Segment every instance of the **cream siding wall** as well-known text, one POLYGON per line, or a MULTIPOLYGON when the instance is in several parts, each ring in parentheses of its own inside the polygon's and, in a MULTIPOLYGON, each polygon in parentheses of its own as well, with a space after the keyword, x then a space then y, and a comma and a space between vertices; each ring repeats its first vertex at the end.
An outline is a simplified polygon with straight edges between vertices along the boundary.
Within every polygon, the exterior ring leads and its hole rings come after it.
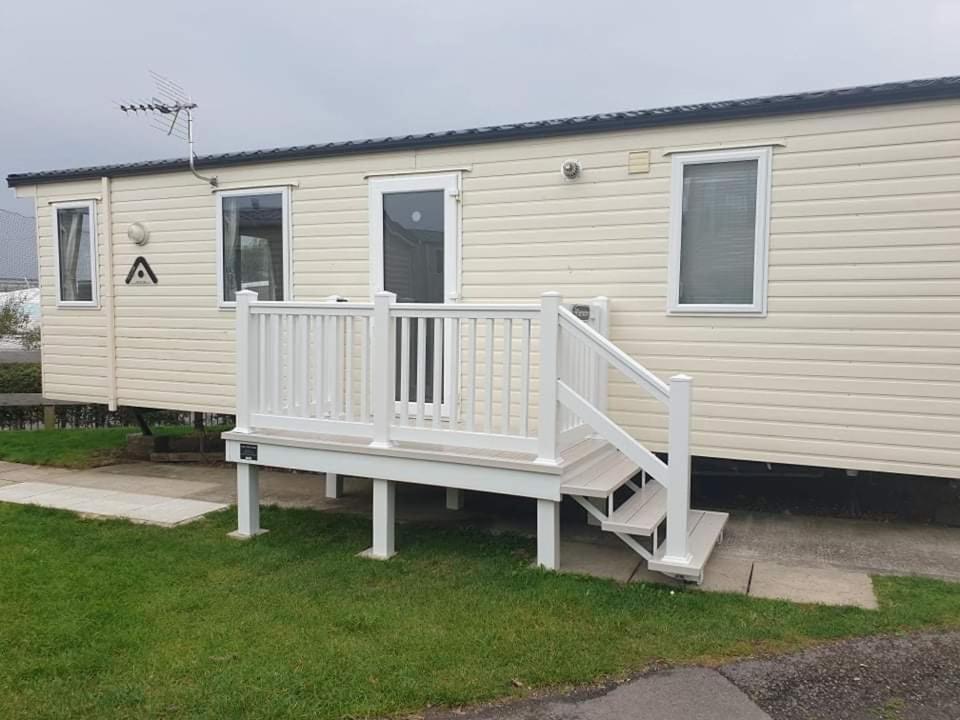
MULTIPOLYGON (((695 376, 694 452, 701 455, 960 477, 960 102, 950 102, 661 128, 636 131, 252 166, 218 171, 223 186, 299 182, 292 191, 293 277, 296 299, 317 299, 335 292, 357 300, 369 296, 366 174, 401 170, 464 167, 462 202, 462 294, 465 301, 530 301, 549 288, 574 301, 605 294, 611 298, 611 339, 663 378, 681 371, 695 376), (670 150, 775 142, 774 151, 767 317, 666 316, 670 150), (577 182, 562 181, 558 165, 569 156, 580 160, 585 172, 577 182), (649 173, 628 174, 627 152, 650 150, 649 173)), ((232 311, 217 309, 215 205, 211 190, 184 172, 113 180, 118 390, 120 404, 229 411, 233 406, 232 311), (157 287, 126 287, 123 278, 137 254, 145 254, 161 281, 157 287), (125 240, 126 227, 133 221, 145 222, 152 236, 143 251, 125 240)), ((104 383, 97 312, 57 311, 45 329, 45 375, 53 396, 71 397, 104 383), (85 348, 82 362, 67 350, 78 336, 85 348)), ((632 432, 658 450, 665 444, 665 419, 659 406, 613 377, 611 412, 632 432)), ((52 290, 50 219, 41 217, 45 323, 52 290)), ((41 203, 57 193, 78 195, 78 182, 40 187, 41 203)))
POLYGON ((103 308, 104 227, 102 208, 97 202, 96 213, 98 251, 97 258, 101 306, 97 308, 58 308, 55 263, 55 229, 51 202, 99 198, 101 189, 99 180, 56 185, 39 185, 35 196, 38 237, 39 276, 41 281, 42 343, 41 349, 43 390, 48 397, 67 400, 106 403, 108 395, 107 368, 106 312, 103 308))

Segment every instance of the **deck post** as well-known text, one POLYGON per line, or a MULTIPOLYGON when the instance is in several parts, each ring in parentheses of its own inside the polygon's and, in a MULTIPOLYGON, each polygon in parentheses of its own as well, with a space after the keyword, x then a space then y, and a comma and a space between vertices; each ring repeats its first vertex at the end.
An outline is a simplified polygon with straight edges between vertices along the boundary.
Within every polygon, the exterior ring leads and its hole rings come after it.
POLYGON ((394 334, 391 315, 391 306, 396 300, 396 294, 382 291, 376 293, 374 299, 374 326, 371 352, 372 364, 372 385, 373 437, 370 446, 383 448, 391 446, 390 433, 391 420, 395 413, 394 382, 395 366, 393 360, 396 349, 393 342, 394 334))
POLYGON ((256 373, 252 367, 254 354, 253 349, 256 344, 256 333, 251 324, 250 304, 258 297, 253 291, 243 290, 236 293, 236 306, 235 310, 236 332, 235 344, 236 350, 236 425, 235 432, 250 432, 251 428, 250 422, 251 408, 256 392, 256 373))
POLYGON ((558 362, 559 310, 562 296, 556 292, 546 292, 541 295, 540 326, 540 352, 538 446, 537 463, 548 465, 557 465, 557 398, 558 362))
POLYGON ((685 375, 677 375, 670 378, 668 433, 668 471, 666 521, 667 525, 663 562, 681 565, 690 563, 691 558, 687 544, 688 516, 690 505, 690 440, 692 379, 685 375))
POLYGON ((558 570, 560 561, 560 536, 559 532, 560 520, 560 502, 543 499, 537 499, 537 566, 551 570, 558 570))
POLYGON ((259 466, 246 463, 237 463, 237 489, 238 529, 228 535, 237 539, 246 539, 268 532, 260 527, 259 512, 259 466))
POLYGON ((395 500, 396 482, 380 479, 373 479, 373 505, 372 532, 373 538, 372 547, 364 553, 366 557, 377 559, 387 559, 395 555, 395 500))
POLYGON ((458 488, 446 487, 446 508, 449 510, 462 510, 464 505, 464 491, 458 488))
POLYGON ((335 473, 327 472, 325 476, 325 496, 329 499, 337 499, 341 497, 343 493, 343 477, 335 473))

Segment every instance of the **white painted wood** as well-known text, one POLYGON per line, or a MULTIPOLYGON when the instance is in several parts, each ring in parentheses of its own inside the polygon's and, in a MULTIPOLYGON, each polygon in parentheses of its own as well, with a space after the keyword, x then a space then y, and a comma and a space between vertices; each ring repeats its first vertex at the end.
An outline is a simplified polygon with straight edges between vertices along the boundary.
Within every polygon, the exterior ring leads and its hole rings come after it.
POLYGON ((373 438, 371 445, 378 447, 387 447, 391 446, 390 435, 390 428, 394 413, 393 379, 395 370, 393 363, 395 355, 393 324, 390 315, 390 305, 396 301, 396 295, 388 292, 377 292, 374 299, 375 310, 372 355, 372 366, 373 438))
POLYGON ((503 320, 503 375, 501 381, 502 389, 500 427, 500 432, 504 434, 511 434, 511 407, 512 397, 511 392, 512 374, 512 347, 513 321, 510 317, 503 320))
POLYGON ((295 318, 294 327, 296 335, 296 368, 295 401, 294 406, 296 416, 307 416, 309 412, 308 378, 310 362, 309 355, 307 316, 297 314, 295 318))
POLYGON ((368 556, 377 559, 387 559, 395 555, 395 528, 396 522, 395 507, 396 486, 394 481, 381 479, 373 479, 373 489, 372 546, 368 552, 368 556))
POLYGON ((234 435, 232 439, 229 433, 224 436, 227 441, 227 459, 231 462, 238 462, 240 440, 258 442, 260 465, 322 473, 333 472, 347 476, 384 478, 417 484, 496 493, 518 497, 550 499, 559 502, 561 495, 557 468, 534 465, 531 460, 522 461, 503 457, 502 453, 493 456, 443 448, 426 449, 395 446, 379 448, 355 439, 351 443, 320 441, 305 436, 285 437, 264 433, 234 435))
POLYGON ((560 503, 548 500, 537 499, 537 566, 551 570, 559 570, 560 562, 560 503))
POLYGON ((676 564, 665 555, 666 543, 662 544, 648 561, 648 568, 651 570, 689 578, 698 581, 702 581, 704 567, 721 537, 728 517, 727 513, 708 511, 699 511, 693 510, 689 512, 687 545, 690 559, 684 564, 676 564))
POLYGON ((372 438, 374 433, 374 427, 372 423, 355 421, 351 422, 324 417, 320 418, 298 417, 286 414, 272 414, 254 413, 251 417, 251 423, 253 427, 266 430, 272 429, 308 433, 322 433, 352 437, 372 438))
MULTIPOLYGON (((598 357, 595 353, 590 353, 595 362, 596 384, 597 397, 594 403, 601 412, 606 413, 608 408, 609 384, 609 373, 607 363, 602 357, 598 357)), ((604 296, 598 296, 591 301, 591 313, 596 315, 594 329, 605 338, 609 338, 609 299, 604 296)))
POLYGON ((687 515, 690 508, 690 429, 692 401, 691 394, 692 379, 685 375, 674 375, 670 381, 670 399, 668 469, 669 477, 667 503, 667 530, 663 560, 670 564, 685 564, 690 562, 691 556, 687 547, 687 515))
POLYGON ((345 419, 349 421, 353 420, 353 397, 354 393, 353 378, 353 349, 354 345, 353 322, 354 318, 348 315, 344 320, 344 341, 345 349, 344 370, 345 404, 344 409, 345 419))
POLYGON ((270 360, 268 372, 270 379, 270 400, 268 404, 270 412, 279 414, 283 411, 281 395, 282 357, 282 341, 281 318, 278 314, 270 315, 271 328, 270 349, 270 360))
POLYGON ((584 420, 597 433, 617 448, 655 479, 665 485, 669 482, 668 468, 663 462, 610 419, 598 411, 582 397, 562 382, 558 382, 558 400, 584 420))
POLYGON ((493 402, 493 395, 494 391, 493 380, 493 364, 495 337, 495 320, 489 317, 485 323, 485 363, 484 386, 484 431, 488 433, 492 432, 493 402))
POLYGON ((343 493, 343 476, 329 472, 325 474, 325 497, 329 499, 337 499, 341 497, 343 493))
POLYGON ((607 362, 625 375, 634 382, 642 386, 651 395, 665 404, 669 401, 669 387, 655 375, 634 360, 622 350, 587 325, 580 321, 563 307, 559 309, 560 322, 564 329, 579 337, 580 341, 590 343, 594 351, 602 356, 607 362))
POLYGON ((320 316, 315 316, 310 318, 313 327, 314 369, 314 389, 313 416, 321 419, 324 415, 325 371, 325 360, 327 352, 327 346, 324 334, 324 318, 320 316))
POLYGON ((400 352, 401 356, 400 375, 400 382, 399 421, 400 425, 409 425, 410 385, 410 341, 411 337, 410 330, 410 318, 402 317, 400 323, 400 352))
POLYGON ((236 359, 236 428, 245 432, 251 430, 250 419, 252 402, 257 390, 255 383, 256 371, 252 362, 256 348, 256 336, 253 332, 249 307, 256 294, 249 291, 242 291, 237 294, 236 331, 237 354, 236 359))
POLYGON ((464 493, 462 489, 448 487, 446 490, 446 509, 455 511, 462 510, 464 506, 464 493))
POLYGON ((557 459, 558 357, 559 353, 558 342, 559 329, 560 293, 548 292, 541 295, 540 331, 539 425, 538 432, 538 461, 542 464, 557 464, 557 459))
POLYGON ((629 458, 611 448, 612 452, 599 454, 583 463, 583 467, 578 467, 564 473, 562 489, 565 494, 599 498, 608 498, 618 489, 629 482, 638 471, 637 465, 629 458))
POLYGON ((416 363, 416 410, 415 423, 417 427, 422 427, 424 423, 425 405, 426 345, 426 318, 421 316, 417 320, 416 363))
POLYGON ((452 360, 445 373, 445 389, 449 411, 449 424, 451 429, 457 430, 460 420, 459 414, 460 410, 460 384, 461 380, 460 367, 461 354, 460 349, 461 338, 460 334, 461 326, 459 318, 454 317, 443 321, 449 325, 444 328, 444 342, 452 345, 450 355, 452 360))
POLYGON ((531 337, 531 322, 528 318, 521 321, 521 343, 520 380, 521 384, 519 404, 520 408, 520 435, 529 436, 530 379, 531 371, 530 349, 531 337))
POLYGON ((432 321, 433 329, 433 352, 432 385, 433 392, 431 405, 432 417, 432 424, 434 428, 440 428, 441 410, 443 402, 443 368, 444 347, 443 320, 435 317, 432 321))
POLYGON ((477 321, 474 317, 468 320, 467 349, 467 370, 466 377, 467 403, 465 415, 466 430, 470 432, 474 431, 476 410, 476 393, 477 371, 476 353, 477 329, 477 321))
POLYGON ((452 430, 443 428, 404 426, 395 426, 390 429, 393 440, 405 442, 446 444, 453 447, 485 449, 534 454, 537 448, 536 439, 511 435, 504 435, 496 433, 476 432, 461 430, 452 430))
POLYGON ((362 422, 367 422, 370 418, 368 403, 369 373, 369 354, 370 320, 368 317, 361 318, 360 341, 360 359, 361 363, 360 374, 360 417, 362 422))
POLYGON ((608 519, 602 523, 602 529, 606 531, 649 536, 655 532, 666 515, 667 509, 667 490, 657 483, 649 483, 638 491, 613 512, 608 519))
POLYGON ((260 527, 259 504, 259 469, 257 465, 240 462, 236 466, 237 478, 238 528, 234 535, 243 538, 248 538, 264 532, 260 527))

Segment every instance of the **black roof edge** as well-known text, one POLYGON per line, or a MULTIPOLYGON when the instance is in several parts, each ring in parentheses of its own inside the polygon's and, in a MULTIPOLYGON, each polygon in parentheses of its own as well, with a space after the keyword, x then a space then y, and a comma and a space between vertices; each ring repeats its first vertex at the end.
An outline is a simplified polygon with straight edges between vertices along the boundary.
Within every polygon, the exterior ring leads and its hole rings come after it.
MULTIPOLYGON (((621 112, 421 134, 200 156, 195 163, 198 168, 209 169, 242 165, 423 148, 477 144, 501 141, 618 131, 670 125, 752 118, 960 98, 960 75, 937 78, 842 88, 828 90, 621 112)), ((188 170, 187 158, 172 159, 28 173, 13 173, 6 177, 8 187, 61 181, 137 175, 188 170)))

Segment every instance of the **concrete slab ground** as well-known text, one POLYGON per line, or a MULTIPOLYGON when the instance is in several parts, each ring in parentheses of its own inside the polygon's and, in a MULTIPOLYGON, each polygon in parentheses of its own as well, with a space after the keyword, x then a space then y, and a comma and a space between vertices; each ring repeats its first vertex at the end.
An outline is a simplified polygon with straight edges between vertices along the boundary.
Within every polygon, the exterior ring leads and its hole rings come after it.
POLYGON ((67 485, 29 481, 10 484, 0 487, 0 501, 28 504, 73 511, 86 515, 123 518, 139 522, 168 526, 174 526, 195 520, 207 513, 227 508, 227 504, 189 499, 180 499, 157 495, 123 492, 94 487, 67 485))
MULTIPOLYGON (((703 589, 788 599, 800 602, 846 603, 875 608, 869 574, 925 575, 960 582, 960 528, 741 512, 732 513, 722 544, 716 549, 706 568, 703 589)), ((36 482, 223 504, 236 503, 234 467, 182 464, 128 463, 83 472, 0 463, 0 483, 36 482)), ((480 493, 467 493, 463 511, 446 510, 444 489, 403 484, 398 488, 397 513, 401 522, 421 521, 532 535, 535 531, 534 501, 480 493)), ((613 536, 586 524, 583 510, 572 503, 563 507, 561 563, 563 571, 593 574, 623 582, 672 583, 667 577, 647 571, 640 559, 613 536)), ((324 477, 316 474, 266 470, 260 472, 262 504, 370 514, 371 486, 367 479, 345 478, 343 498, 331 500, 324 497, 324 477)))
MULTIPOLYGON (((770 720, 769 716, 735 685, 717 671, 704 668, 682 668, 666 670, 643 676, 622 685, 577 692, 563 696, 528 700, 456 713, 455 717, 468 720, 625 720, 770 720)), ((446 710, 425 716, 433 720, 454 717, 446 710)))

